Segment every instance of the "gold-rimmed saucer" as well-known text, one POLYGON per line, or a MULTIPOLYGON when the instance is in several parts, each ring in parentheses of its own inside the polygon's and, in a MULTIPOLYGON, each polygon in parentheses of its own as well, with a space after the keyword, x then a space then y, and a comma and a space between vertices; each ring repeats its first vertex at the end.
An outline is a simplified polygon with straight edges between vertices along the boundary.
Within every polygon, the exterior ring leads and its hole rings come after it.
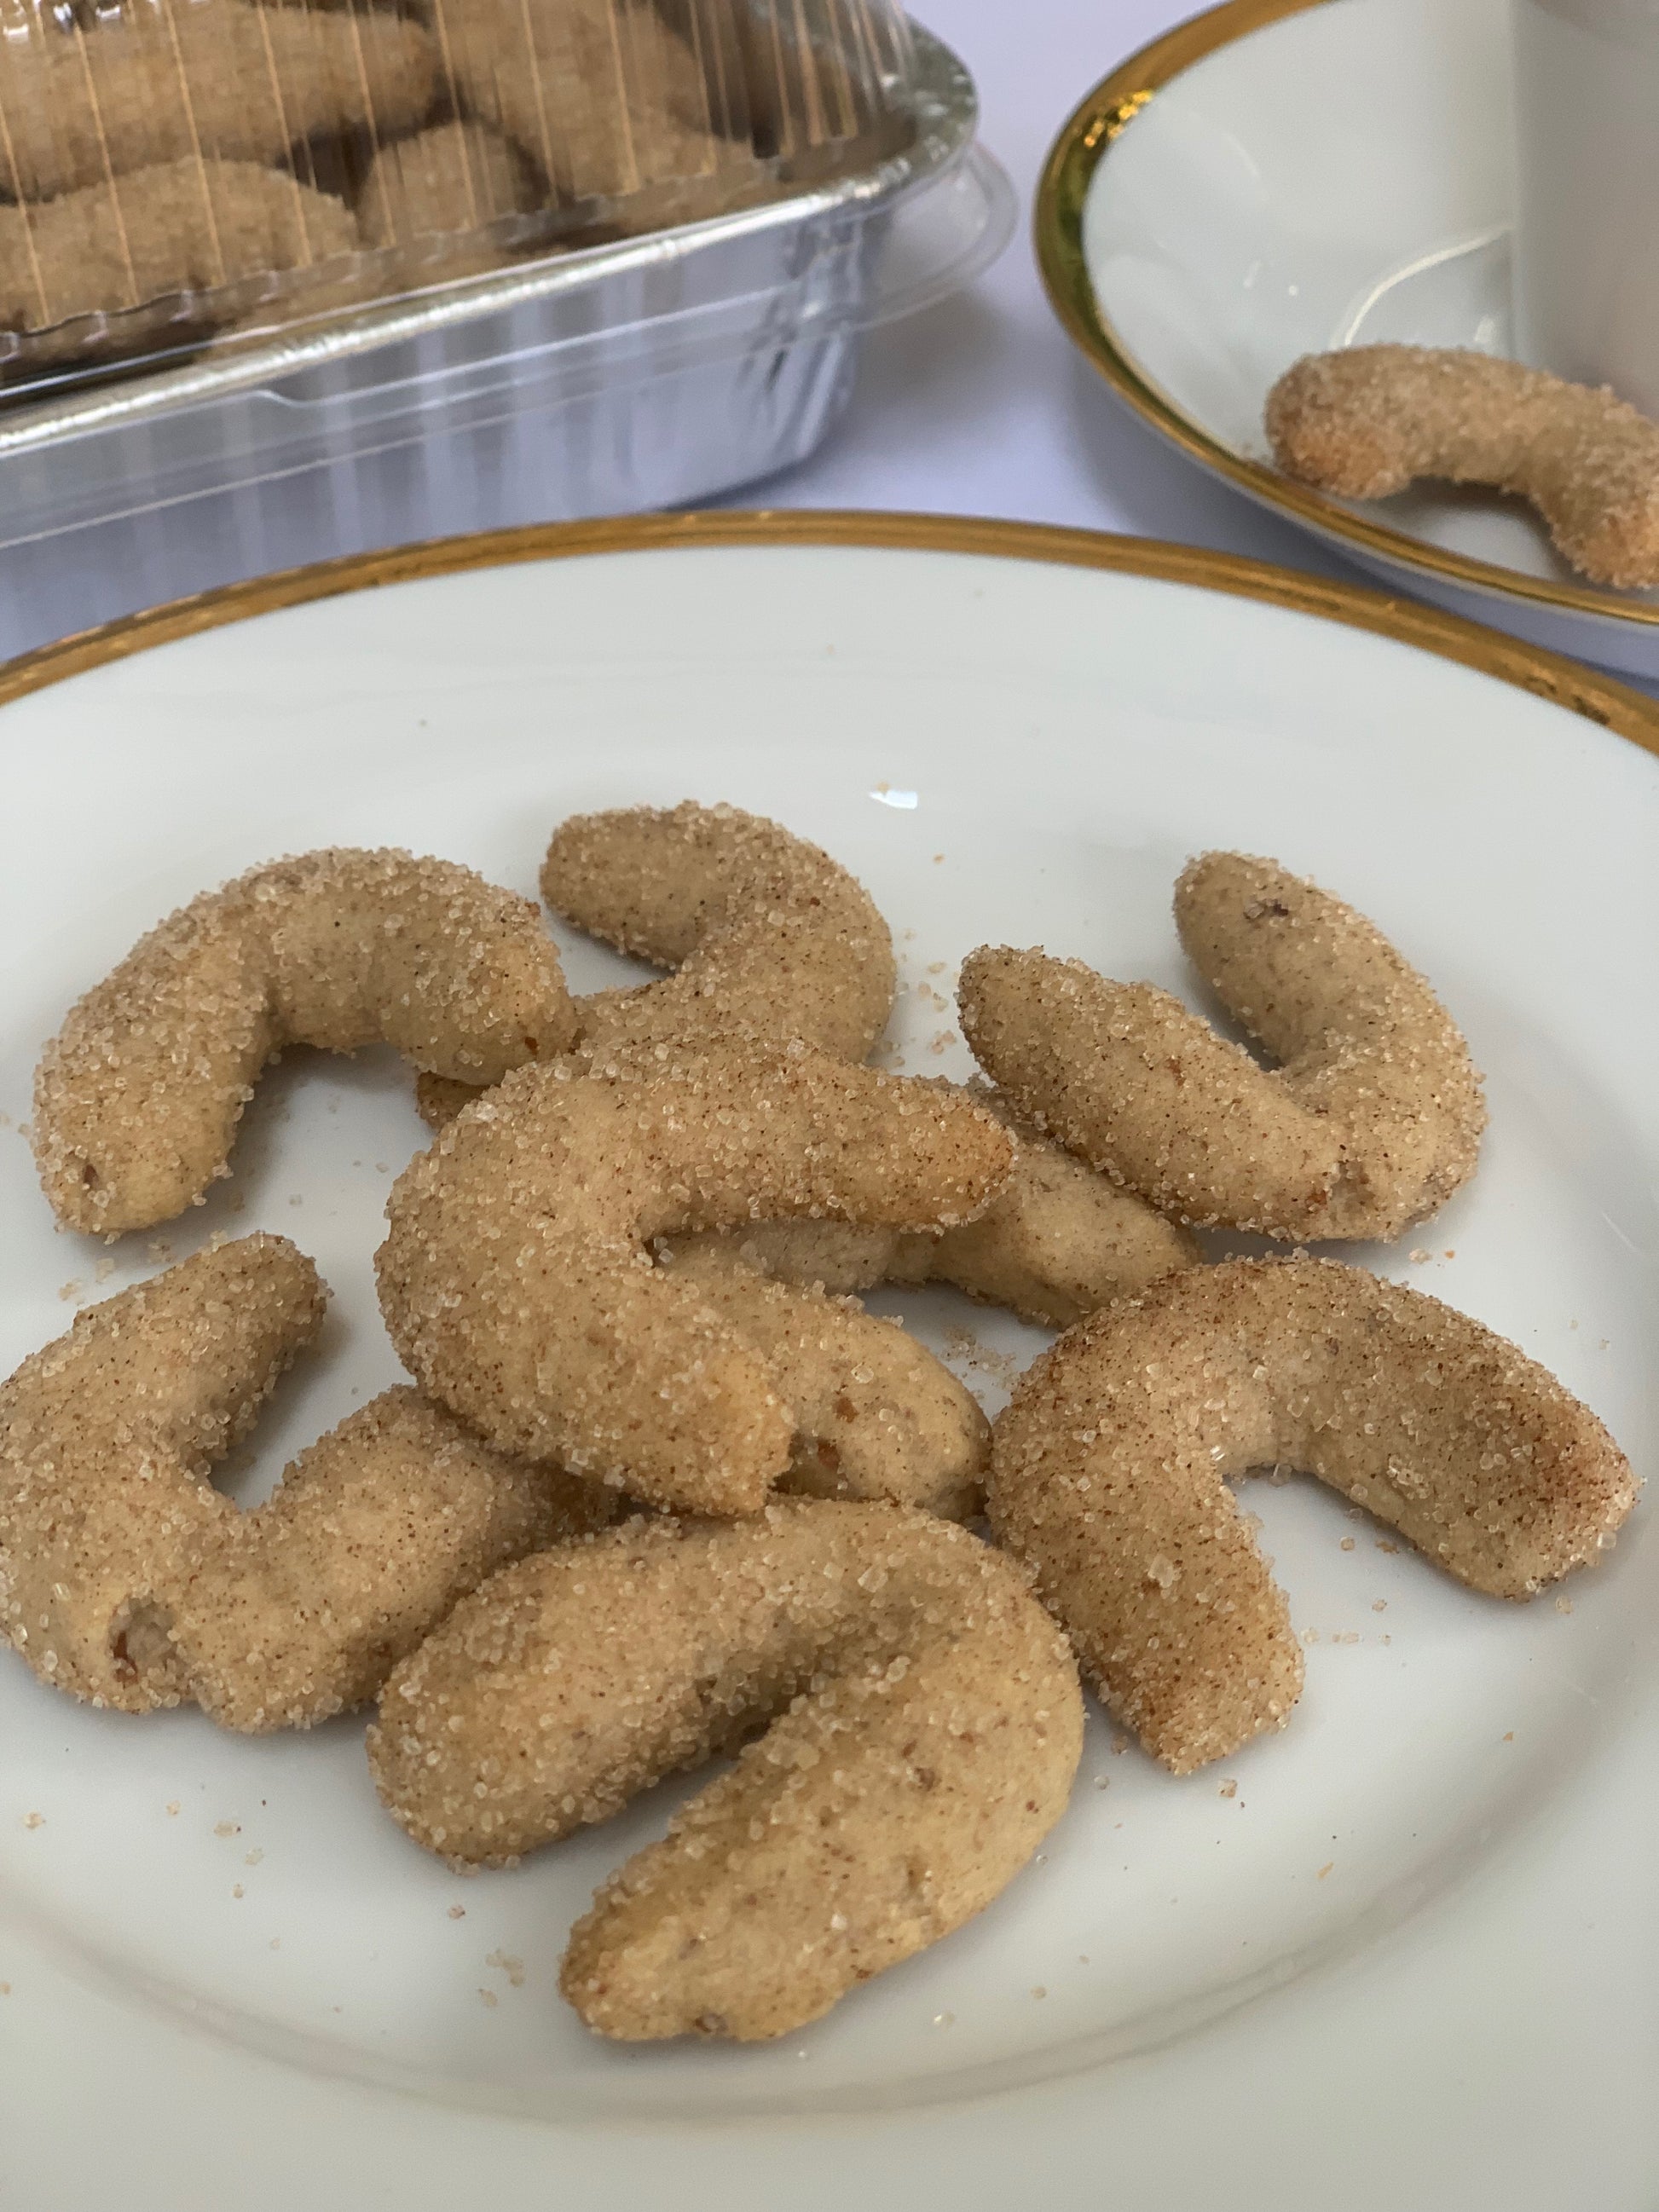
POLYGON ((1659 592, 1617 592, 1588 584, 1568 569, 1520 503, 1436 483, 1376 503, 1342 502, 1291 481, 1273 468, 1261 424, 1261 403, 1276 376, 1303 352, 1384 339, 1510 350, 1508 261, 1513 187, 1507 6, 1492 0, 1228 0, 1144 48, 1088 94, 1051 150, 1037 200, 1036 249, 1050 298, 1066 331, 1125 404, 1191 457, 1390 584, 1528 641, 1643 678, 1659 679, 1659 592))

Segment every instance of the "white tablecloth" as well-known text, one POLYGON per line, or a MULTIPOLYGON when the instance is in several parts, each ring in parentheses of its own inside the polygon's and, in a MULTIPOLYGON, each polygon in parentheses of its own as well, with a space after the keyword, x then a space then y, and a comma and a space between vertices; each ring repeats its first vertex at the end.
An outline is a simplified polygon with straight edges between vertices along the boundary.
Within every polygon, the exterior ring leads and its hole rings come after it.
MULTIPOLYGON (((1167 448, 1116 404, 1062 334, 1042 296, 1030 242, 1030 208, 1044 155, 1066 115, 1092 84, 1142 44, 1191 12, 1177 0, 921 0, 927 20, 966 60, 981 92, 984 140, 1007 167, 1021 196, 1021 224, 1004 258, 969 291, 928 312, 871 334, 851 413, 825 446, 802 466, 732 495, 730 505, 826 506, 947 511, 1060 522, 1212 545, 1336 574, 1344 571, 1305 537, 1264 513, 1167 448)), ((79 533, 63 548, 46 541, 32 550, 21 579, 0 586, 0 656, 13 654, 95 620, 166 597, 137 572, 130 550, 79 533)), ((193 528, 187 504, 157 525, 187 535, 193 528)))

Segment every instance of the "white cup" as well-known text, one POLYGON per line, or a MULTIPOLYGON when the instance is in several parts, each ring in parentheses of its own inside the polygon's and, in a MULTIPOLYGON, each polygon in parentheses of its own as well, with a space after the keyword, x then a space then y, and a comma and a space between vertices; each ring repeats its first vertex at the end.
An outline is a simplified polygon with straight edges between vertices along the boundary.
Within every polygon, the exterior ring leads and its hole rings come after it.
POLYGON ((1513 267, 1515 329, 1521 358, 1577 381, 1608 386, 1649 415, 1659 419, 1659 0, 1511 0, 1515 52, 1517 191, 1513 267))

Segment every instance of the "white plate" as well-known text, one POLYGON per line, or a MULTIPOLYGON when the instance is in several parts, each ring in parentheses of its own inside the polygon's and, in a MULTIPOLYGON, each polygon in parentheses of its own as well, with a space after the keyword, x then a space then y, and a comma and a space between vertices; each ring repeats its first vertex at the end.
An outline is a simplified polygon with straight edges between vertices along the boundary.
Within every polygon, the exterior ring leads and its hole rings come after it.
MULTIPOLYGON (((229 1739, 190 1712, 136 1720, 83 1711, 0 1665, 0 2201, 25 2208, 598 2206, 1101 2206, 1633 2208, 1651 2203, 1657 1549, 1642 1510, 1609 1565, 1524 1609, 1472 1597, 1310 1483, 1253 1492, 1309 1650, 1309 1689, 1287 1733, 1179 1783, 1093 1725, 1074 1803, 1045 1853, 981 1920, 777 2048, 611 2048, 589 2039, 556 1996, 564 1931, 601 1873, 663 1822, 669 1793, 514 1871, 460 1880, 410 1847, 376 1808, 355 1721, 262 1742, 229 1739)), ((904 954, 902 1056, 925 1072, 966 1070, 929 990, 979 940, 1034 942, 1182 988, 1169 890, 1184 855, 1214 844, 1275 854, 1357 901, 1442 987, 1488 1073, 1493 1126, 1480 1175, 1416 1247, 1358 1256, 1481 1316, 1552 1365, 1652 1468, 1658 1031, 1653 1012, 1659 759, 1590 718, 1400 639, 1438 620, 1212 556, 994 526, 734 518, 555 532, 357 564, 331 582, 412 577, 345 597, 278 580, 63 652, 10 684, 83 667, 0 714, 7 814, 0 1107, 23 1119, 33 1055, 70 1000, 173 903, 265 856, 326 842, 402 842, 530 889, 550 825, 574 808, 698 795, 772 813, 841 854, 873 889, 904 954)), ((281 1229, 318 1258, 337 1298, 324 1349, 278 1394, 239 1494, 396 1374, 374 1309, 369 1265, 387 1183, 422 1137, 398 1069, 373 1054, 350 1064, 303 1057, 264 1082, 228 1185, 165 1237, 182 1254, 216 1230, 281 1229)), ((20 1135, 0 1130, 0 1370, 66 1326, 71 1305, 154 1271, 149 1239, 103 1247, 54 1233, 20 1135)), ((936 1343, 967 1323, 998 1358, 1030 1356, 1037 1334, 941 1296, 908 1307, 936 1343)), ((1611 686, 1587 703, 1652 745, 1659 713, 1611 686)), ((1457 631, 1452 649, 1488 665, 1513 648, 1457 631)), ((616 968, 589 950, 572 961, 581 986, 616 968)))
POLYGON ((1291 362, 1311 350, 1389 340, 1510 352, 1509 246, 1515 188, 1507 0, 1230 0, 1136 55, 1091 94, 1068 124, 1052 155, 1037 214, 1038 244, 1052 299, 1073 337, 1121 397, 1190 454, 1394 585, 1539 643, 1645 678, 1659 678, 1659 592, 1619 593, 1585 583, 1564 563, 1523 502, 1431 484, 1376 503, 1342 502, 1290 482, 1274 470, 1261 424, 1267 392, 1291 362))

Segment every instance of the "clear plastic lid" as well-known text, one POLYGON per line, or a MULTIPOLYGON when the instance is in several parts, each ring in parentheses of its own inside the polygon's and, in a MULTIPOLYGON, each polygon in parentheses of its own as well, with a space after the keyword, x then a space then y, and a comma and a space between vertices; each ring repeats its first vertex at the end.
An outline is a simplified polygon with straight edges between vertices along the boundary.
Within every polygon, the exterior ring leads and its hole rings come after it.
POLYGON ((512 262, 703 220, 823 181, 902 149, 912 128, 909 26, 891 0, 0 0, 0 382, 11 392, 158 361, 226 333, 267 332, 331 309, 398 297, 512 262))

